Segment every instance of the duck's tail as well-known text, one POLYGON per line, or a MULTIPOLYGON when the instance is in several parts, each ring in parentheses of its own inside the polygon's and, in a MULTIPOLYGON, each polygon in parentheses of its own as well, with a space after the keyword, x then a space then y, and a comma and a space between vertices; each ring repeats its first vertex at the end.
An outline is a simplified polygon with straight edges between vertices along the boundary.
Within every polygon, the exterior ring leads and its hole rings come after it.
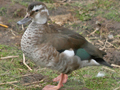
POLYGON ((107 67, 114 68, 109 64, 103 59, 101 58, 93 58, 95 61, 102 65, 109 66, 107 67))
POLYGON ((84 49, 91 55, 92 59, 96 60, 97 63, 98 61, 98 63, 109 67, 112 68, 112 66, 107 63, 103 58, 104 54, 105 55, 107 54, 105 52, 100 50, 90 43, 88 42, 86 42, 83 46, 82 48, 84 49))
POLYGON ((106 52, 100 50, 90 43, 88 42, 87 42, 81 47, 84 49, 92 56, 94 56, 94 58, 103 58, 104 55, 106 55, 106 52))

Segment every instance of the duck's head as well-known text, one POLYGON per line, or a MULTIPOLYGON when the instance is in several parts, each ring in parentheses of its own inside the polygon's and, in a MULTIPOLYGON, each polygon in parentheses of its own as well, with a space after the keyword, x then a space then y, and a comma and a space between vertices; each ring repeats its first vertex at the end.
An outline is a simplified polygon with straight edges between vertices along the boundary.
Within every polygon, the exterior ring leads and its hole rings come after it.
POLYGON ((33 2, 35 3, 31 3, 28 7, 26 11, 27 12, 24 18, 16 23, 19 25, 24 24, 29 21, 32 20, 32 22, 34 22, 38 24, 45 24, 47 22, 49 14, 48 10, 45 4, 44 4, 40 2, 33 2))

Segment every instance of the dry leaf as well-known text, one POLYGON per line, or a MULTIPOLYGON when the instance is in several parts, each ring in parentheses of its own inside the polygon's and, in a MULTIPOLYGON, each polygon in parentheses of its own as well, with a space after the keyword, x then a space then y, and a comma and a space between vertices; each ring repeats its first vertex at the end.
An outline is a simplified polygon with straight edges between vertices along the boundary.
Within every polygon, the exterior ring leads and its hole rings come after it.
POLYGON ((61 25, 59 26, 63 25, 69 21, 73 21, 74 19, 74 18, 70 13, 68 14, 62 15, 52 16, 50 17, 53 23, 54 21, 55 23, 61 25))

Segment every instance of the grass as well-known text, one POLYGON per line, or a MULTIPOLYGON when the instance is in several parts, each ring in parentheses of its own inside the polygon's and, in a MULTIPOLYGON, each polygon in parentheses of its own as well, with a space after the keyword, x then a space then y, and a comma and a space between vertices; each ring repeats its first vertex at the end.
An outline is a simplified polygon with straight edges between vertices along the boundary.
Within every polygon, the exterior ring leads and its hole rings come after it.
POLYGON ((120 22, 120 13, 116 11, 112 11, 107 13, 103 16, 106 18, 110 20, 110 19, 114 20, 118 22, 120 22))
POLYGON ((102 90, 106 90, 106 87, 110 87, 108 88, 107 89, 107 90, 111 90, 111 88, 115 86, 113 85, 116 84, 118 83, 114 81, 116 80, 109 78, 111 77, 107 77, 101 78, 102 77, 98 78, 94 78, 87 80, 86 81, 86 86, 93 89, 102 90), (108 81, 109 81, 109 82, 108 83, 108 81), (95 85, 95 83, 96 83, 96 84, 95 85), (113 83, 114 83, 114 84, 113 84, 113 83))
POLYGON ((73 6, 77 6, 78 7, 82 6, 82 4, 77 2, 70 4, 73 6))
POLYGON ((120 22, 120 13, 119 12, 120 8, 118 4, 117 6, 117 2, 112 0, 95 0, 95 2, 93 3, 87 3, 89 4, 84 3, 86 4, 82 3, 84 4, 78 3, 71 4, 72 7, 76 7, 76 6, 80 8, 81 9, 77 9, 75 10, 76 14, 76 17, 82 21, 90 20, 91 19, 96 16, 98 16, 98 15, 103 17, 107 19, 111 19, 115 21, 120 22))
POLYGON ((28 5, 28 3, 22 1, 18 1, 19 3, 20 4, 27 7, 28 5))
MULTIPOLYGON (((33 68, 33 71, 28 71, 28 70, 22 63, 22 51, 14 47, 10 47, 5 45, 0 45, 0 55, 3 57, 14 55, 19 55, 19 58, 8 59, 4 60, 0 60, 0 86, 3 90, 5 89, 9 89, 11 88, 17 90, 36 90, 41 88, 42 89, 45 85, 50 84, 58 85, 57 84, 57 83, 52 82, 52 79, 56 77, 61 73, 48 69, 44 68, 36 68, 35 64, 34 64, 27 59, 28 60, 27 62, 30 67, 33 68), (20 83, 21 79, 22 76, 23 78, 23 75, 27 75, 28 74, 42 74, 42 75, 47 77, 47 79, 38 83, 37 84, 37 85, 41 85, 43 87, 36 87, 29 85, 31 86, 24 86, 24 85, 20 83), (18 81, 18 83, 9 84, 5 84, 1 85, 1 83, 13 82, 14 81, 18 81)), ((70 88, 74 88, 74 90, 78 90, 83 87, 86 87, 95 90, 112 90, 120 85, 120 83, 117 83, 120 81, 120 70, 116 68, 117 69, 113 69, 117 72, 115 73, 114 73, 111 71, 103 69, 102 65, 101 67, 89 67, 83 68, 79 70, 74 71, 73 73, 69 75, 68 81, 65 85, 64 83, 64 87, 61 88, 67 90, 73 90, 70 88), (106 75, 105 77, 96 77, 96 76, 99 71, 104 71, 106 75), (118 77, 119 79, 117 79, 118 77), (104 87, 105 86, 107 87, 104 87)))
MULTIPOLYGON (((17 78, 18 77, 22 75, 22 74, 26 74, 26 72, 28 72, 26 67, 22 64, 21 65, 22 58, 22 54, 21 50, 18 50, 18 49, 14 47, 10 47, 5 45, 0 45, 0 50, 1 52, 0 53, 1 57, 11 56, 16 55, 14 56, 19 55, 19 58, 10 59, 4 60, 0 60, 0 80, 2 83, 14 81, 19 80, 21 79, 17 78)), ((12 85, 6 84, 0 87, 6 88, 9 88, 13 86, 10 86, 12 85)))
MULTIPOLYGON (((33 0, 18 0, 20 1, 16 0, 11 0, 12 4, 15 5, 13 4, 18 3, 26 7, 27 7, 30 2, 33 2, 33 0)), ((52 0, 35 0, 38 1, 48 3, 54 3, 54 1, 52 0)))
POLYGON ((77 17, 82 21, 86 21, 91 19, 91 16, 88 12, 88 10, 82 10, 85 12, 80 11, 76 11, 76 17, 77 17))
POLYGON ((110 9, 112 5, 112 3, 115 1, 109 0, 96 0, 96 3, 95 3, 98 8, 106 9, 110 9))
POLYGON ((39 1, 49 3, 54 3, 54 1, 52 0, 36 0, 39 1))
POLYGON ((26 7, 28 6, 28 2, 26 2, 31 0, 24 1, 22 0, 17 1, 19 0, 11 0, 12 4, 15 5, 13 4, 18 3, 26 7))
POLYGON ((0 10, 0 16, 2 16, 6 14, 7 10, 5 7, 1 7, 0 10))

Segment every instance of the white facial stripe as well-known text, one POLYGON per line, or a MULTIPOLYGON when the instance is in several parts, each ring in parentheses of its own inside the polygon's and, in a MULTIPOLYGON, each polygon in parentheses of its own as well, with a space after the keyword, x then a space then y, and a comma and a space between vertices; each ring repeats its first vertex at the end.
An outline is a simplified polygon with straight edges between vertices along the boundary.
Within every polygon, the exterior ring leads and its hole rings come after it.
POLYGON ((37 5, 33 7, 32 11, 38 10, 44 7, 42 6, 44 5, 37 5))
POLYGON ((73 56, 74 56, 74 51, 72 50, 65 50, 63 53, 70 57, 73 56))
MULTIPOLYGON (((44 5, 37 5, 33 7, 32 11, 39 10, 44 7, 42 6, 44 5)), ((48 16, 49 14, 49 13, 47 9, 46 8, 43 10, 40 11, 43 12, 47 12, 48 16)))
POLYGON ((48 16, 49 14, 49 13, 47 9, 43 9, 45 10, 41 10, 41 12, 47 12, 48 16))

